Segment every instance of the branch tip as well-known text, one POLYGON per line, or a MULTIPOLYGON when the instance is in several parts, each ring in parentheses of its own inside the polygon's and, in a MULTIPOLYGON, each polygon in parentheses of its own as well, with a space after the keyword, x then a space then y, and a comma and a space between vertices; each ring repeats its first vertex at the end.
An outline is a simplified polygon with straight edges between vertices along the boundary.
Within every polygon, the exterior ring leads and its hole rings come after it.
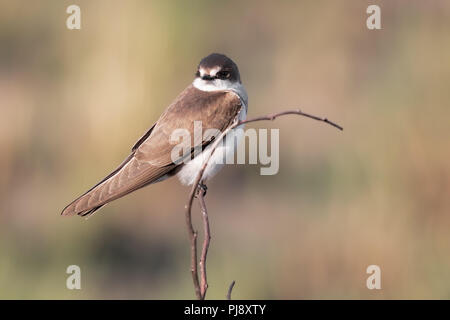
MULTIPOLYGON (((241 121, 235 119, 234 123, 221 133, 219 137, 211 142, 211 151, 199 171, 193 184, 188 202, 185 206, 185 215, 188 232, 191 239, 191 271, 196 295, 199 300, 204 300, 208 286, 206 274, 206 259, 211 237, 210 234, 208 216, 204 197, 205 193, 199 192, 198 198, 202 211, 204 231, 204 239, 200 261, 197 263, 197 231, 194 230, 192 223, 192 213, 191 215, 193 201, 196 196, 196 190, 202 185, 201 180, 208 163, 219 144, 228 132, 241 125, 247 123, 266 120, 272 121, 281 116, 286 115, 300 115, 314 120, 323 122, 343 131, 343 127, 325 118, 318 117, 301 111, 300 108, 296 110, 290 110, 241 121), (201 284, 199 280, 197 266, 200 265, 201 284)), ((233 280, 229 287, 226 299, 230 300, 235 281, 233 280)))
POLYGON ((228 299, 226 300, 231 300, 231 295, 233 288, 235 284, 235 280, 233 280, 230 285, 228 290, 226 298, 228 299))

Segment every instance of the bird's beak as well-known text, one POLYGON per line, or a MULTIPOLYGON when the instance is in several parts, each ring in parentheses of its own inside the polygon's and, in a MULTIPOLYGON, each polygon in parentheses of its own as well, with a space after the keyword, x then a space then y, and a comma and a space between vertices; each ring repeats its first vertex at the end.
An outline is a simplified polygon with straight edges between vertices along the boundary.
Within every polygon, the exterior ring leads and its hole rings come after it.
POLYGON ((215 78, 209 75, 204 75, 202 78, 202 80, 212 80, 215 78))

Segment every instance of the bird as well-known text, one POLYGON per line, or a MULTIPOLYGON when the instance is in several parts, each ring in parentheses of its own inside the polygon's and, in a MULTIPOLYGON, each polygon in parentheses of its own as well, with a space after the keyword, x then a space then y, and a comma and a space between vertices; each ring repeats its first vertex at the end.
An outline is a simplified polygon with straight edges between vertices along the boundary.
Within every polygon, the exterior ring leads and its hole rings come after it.
MULTIPOLYGON (((66 216, 78 215, 88 217, 107 204, 132 192, 152 184, 163 181, 176 175, 181 183, 188 186, 193 184, 205 160, 211 153, 216 135, 206 133, 213 129, 223 132, 238 121, 246 120, 248 105, 248 96, 245 88, 242 83, 238 67, 235 62, 224 54, 212 53, 202 59, 198 65, 193 82, 185 88, 165 110, 159 118, 133 146, 129 155, 118 167, 90 189, 74 200, 62 210, 61 215, 66 216), (174 161, 172 153, 175 144, 171 135, 177 129, 187 130, 190 136, 195 136, 194 127, 199 120, 205 135, 194 140, 187 156, 181 161, 174 161)), ((205 183, 217 174, 223 166, 223 162, 218 159, 230 156, 234 152, 236 144, 221 143, 217 146, 203 173, 200 185, 206 191, 205 183)), ((229 141, 231 136, 238 144, 242 137, 242 130, 230 130, 223 139, 229 141)))

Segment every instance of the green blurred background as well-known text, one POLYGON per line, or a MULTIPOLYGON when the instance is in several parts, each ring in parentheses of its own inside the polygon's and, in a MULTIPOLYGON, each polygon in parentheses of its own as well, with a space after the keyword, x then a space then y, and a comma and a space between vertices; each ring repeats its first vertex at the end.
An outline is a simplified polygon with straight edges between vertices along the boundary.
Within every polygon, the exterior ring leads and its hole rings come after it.
MULTIPOLYGON (((344 132, 305 118, 288 117, 252 125, 261 128, 280 128, 280 172, 274 176, 259 176, 259 165, 227 166, 209 186, 207 200, 213 237, 208 258, 209 298, 224 299, 230 281, 235 280, 234 299, 387 298, 450 298, 450 165, 449 161, 450 111, 450 1, 437 1, 55 1, 1 1, 0 6, 0 298, 63 298, 112 298, 173 299, 194 298, 189 262, 189 247, 183 210, 189 191, 174 179, 142 189, 103 208, 89 220, 58 216, 64 206, 115 168, 128 154, 131 146, 149 128, 168 104, 192 81, 198 60, 212 52, 224 52, 237 62, 249 96, 249 117, 296 107, 333 120, 346 127, 344 132), (374 263, 382 267, 382 290, 366 289, 366 267, 374 263), (66 268, 73 263, 81 267, 82 290, 66 290, 66 268), (367 5, 377 4, 381 6, 382 31, 366 29, 367 5), (66 29, 67 8, 71 3, 81 6, 81 30, 66 29)), ((196 227, 201 227, 198 210, 194 212, 196 227)))

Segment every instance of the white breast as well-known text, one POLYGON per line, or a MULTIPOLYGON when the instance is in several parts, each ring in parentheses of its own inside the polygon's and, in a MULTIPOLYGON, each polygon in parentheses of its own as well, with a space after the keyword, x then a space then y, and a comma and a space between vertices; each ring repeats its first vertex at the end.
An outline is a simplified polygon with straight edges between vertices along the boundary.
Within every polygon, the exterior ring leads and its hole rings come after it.
MULTIPOLYGON (((219 144, 209 161, 207 166, 203 174, 203 181, 205 182, 217 174, 224 165, 224 159, 234 156, 234 153, 238 144, 242 140, 243 134, 243 130, 231 130, 226 136, 225 143, 219 144)), ((187 163, 182 166, 181 170, 176 174, 182 184, 187 185, 192 185, 194 182, 204 162, 208 158, 211 151, 211 145, 209 145, 203 152, 187 163)), ((241 121, 246 119, 247 113, 247 93, 241 83, 239 86, 233 85, 233 87, 225 88, 238 95, 242 103, 242 108, 238 116, 241 121)), ((197 87, 194 80, 194 86, 203 91, 214 91, 209 88, 206 90, 200 86, 197 87)), ((245 125, 242 125, 237 128, 241 128, 245 125)))

